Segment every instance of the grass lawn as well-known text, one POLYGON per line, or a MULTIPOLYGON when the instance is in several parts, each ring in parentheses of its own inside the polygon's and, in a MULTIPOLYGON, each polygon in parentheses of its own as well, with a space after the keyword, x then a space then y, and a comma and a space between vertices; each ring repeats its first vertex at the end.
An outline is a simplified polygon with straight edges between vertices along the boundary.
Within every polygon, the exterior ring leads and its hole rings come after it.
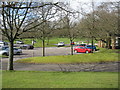
POLYGON ((86 54, 72 55, 58 56, 53 56, 39 57, 33 57, 29 58, 21 59, 15 62, 26 63, 86 63, 99 62, 114 61, 118 61, 118 54, 117 52, 116 54, 117 50, 113 50, 103 49, 101 48, 99 52, 86 54))
MULTIPOLYGON (((54 47, 57 46, 53 44, 57 44, 59 42, 64 42, 66 44, 70 44, 70 40, 67 38, 51 38, 49 41, 49 45, 47 45, 48 41, 49 40, 45 40, 46 46, 47 47, 54 47)), ((42 47, 42 41, 39 39, 34 39, 36 42, 34 45, 34 47, 42 47)), ((33 39, 23 39, 21 40, 26 44, 31 44, 31 43, 33 39)), ((80 38, 76 39, 73 41, 76 42, 82 41, 86 42, 86 39, 78 39, 80 38)), ((94 42, 96 42, 95 40, 94 42)), ((18 40, 19 40, 19 39, 18 38, 18 40)), ((17 41, 17 40, 16 39, 16 41, 17 41)))
POLYGON ((0 90, 1 90, 2 86, 2 70, 0 70, 0 90))
POLYGON ((7 71, 3 71, 3 78, 2 87, 5 88, 118 88, 118 73, 116 72, 71 72, 67 73, 59 72, 48 72, 32 71, 11 71, 13 72, 7 71))

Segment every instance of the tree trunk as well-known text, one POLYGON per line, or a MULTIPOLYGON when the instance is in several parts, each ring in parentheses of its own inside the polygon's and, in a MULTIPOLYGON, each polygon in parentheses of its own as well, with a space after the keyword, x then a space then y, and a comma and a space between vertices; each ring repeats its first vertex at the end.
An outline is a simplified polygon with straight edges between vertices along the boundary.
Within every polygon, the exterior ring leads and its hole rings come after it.
POLYGON ((92 47, 92 54, 94 50, 93 49, 93 43, 94 45, 93 40, 93 35, 92 38, 92 43, 91 41, 92 47))
POLYGON ((43 48, 43 58, 45 55, 45 40, 42 40, 43 48))
POLYGON ((9 46, 9 55, 8 66, 8 70, 14 70, 13 67, 13 58, 14 54, 13 49, 13 41, 10 41, 9 46))
POLYGON ((70 47, 71 45, 71 55, 73 55, 73 46, 72 42, 74 41, 70 40, 70 45, 71 43, 70 47))
POLYGON ((118 47, 120 50, 120 37, 118 37, 118 47))
POLYGON ((47 45, 49 45, 49 37, 47 40, 47 45))

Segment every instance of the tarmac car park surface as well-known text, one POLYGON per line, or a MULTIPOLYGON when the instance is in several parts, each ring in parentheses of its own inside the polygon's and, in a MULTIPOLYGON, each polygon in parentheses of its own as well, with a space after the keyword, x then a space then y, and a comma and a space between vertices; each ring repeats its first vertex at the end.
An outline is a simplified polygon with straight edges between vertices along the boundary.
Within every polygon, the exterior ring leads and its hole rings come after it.
MULTIPOLYGON (((14 63, 14 69, 17 70, 22 70, 37 71, 61 71, 61 67, 64 69, 62 70, 78 71, 102 71, 117 72, 118 70, 118 65, 120 62, 107 62, 103 63, 95 63, 89 64, 91 63, 83 64, 85 63, 75 64, 35 64, 19 63, 14 63)), ((47 47, 46 50, 46 56, 62 55, 70 55, 70 47, 47 47)), ((25 58, 38 56, 42 56, 42 48, 35 48, 31 50, 22 50, 23 53, 20 55, 14 55, 14 61, 18 60, 19 59, 25 58)), ((0 65, 2 65, 2 70, 7 70, 8 60, 8 58, 2 58, 0 62, 1 63, 0 65)), ((83 54, 81 53, 73 53, 76 54, 83 54)))

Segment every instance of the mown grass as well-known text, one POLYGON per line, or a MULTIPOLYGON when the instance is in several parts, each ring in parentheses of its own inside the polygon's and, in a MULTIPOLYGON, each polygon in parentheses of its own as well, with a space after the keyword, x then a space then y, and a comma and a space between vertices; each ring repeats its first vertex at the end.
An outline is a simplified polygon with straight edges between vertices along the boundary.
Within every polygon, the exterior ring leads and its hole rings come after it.
POLYGON ((90 63, 99 62, 114 61, 118 61, 118 53, 115 52, 118 50, 114 50, 102 49, 102 47, 99 51, 99 52, 92 53, 86 54, 72 55, 57 56, 53 56, 39 57, 33 57, 22 59, 21 59, 15 62, 24 63, 90 63))
POLYGON ((71 72, 67 73, 59 72, 48 72, 32 71, 11 71, 13 72, 7 71, 3 71, 3 77, 2 88, 118 88, 118 73, 114 72, 71 72))
MULTIPOLYGON (((55 38, 50 38, 49 40, 49 44, 47 46, 48 40, 45 40, 45 43, 46 47, 54 47, 57 46, 53 44, 57 44, 59 42, 64 42, 66 44, 70 44, 70 40, 67 38, 57 38, 53 37, 55 38)), ((42 43, 41 39, 34 39, 36 42, 34 45, 34 47, 42 47, 42 43)), ((26 44, 32 44, 32 41, 33 39, 22 39, 22 41, 26 44)), ((84 43, 86 43, 86 39, 81 39, 77 38, 79 39, 74 39, 74 42, 84 41, 84 43)), ((16 41, 19 40, 18 38, 16 41)), ((96 41, 95 40, 95 42, 96 42, 96 41)))
POLYGON ((0 89, 2 89, 2 70, 0 70, 0 89))

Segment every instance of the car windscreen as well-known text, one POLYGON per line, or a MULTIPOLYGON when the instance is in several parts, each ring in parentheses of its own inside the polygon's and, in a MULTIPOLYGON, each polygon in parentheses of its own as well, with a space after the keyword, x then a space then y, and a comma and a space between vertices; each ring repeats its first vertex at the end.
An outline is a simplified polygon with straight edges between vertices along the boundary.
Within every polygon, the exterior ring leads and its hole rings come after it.
POLYGON ((77 48, 84 49, 85 49, 85 47, 79 47, 77 48))
POLYGON ((19 50, 16 48, 14 48, 14 50, 19 50))
MULTIPOLYGON (((92 47, 92 45, 90 46, 86 46, 88 47, 92 47)), ((93 47, 94 47, 94 46, 93 45, 93 47)))
POLYGON ((2 50, 4 50, 8 49, 8 47, 2 47, 2 50))

